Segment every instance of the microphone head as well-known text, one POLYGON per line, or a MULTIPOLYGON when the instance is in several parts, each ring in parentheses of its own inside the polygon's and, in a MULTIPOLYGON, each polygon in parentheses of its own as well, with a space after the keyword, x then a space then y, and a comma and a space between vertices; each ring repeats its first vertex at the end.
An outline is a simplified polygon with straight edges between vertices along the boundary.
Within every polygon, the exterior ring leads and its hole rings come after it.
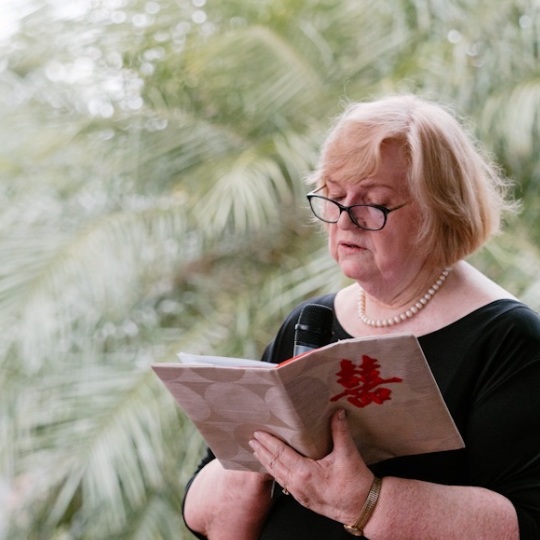
POLYGON ((311 348, 318 348, 330 343, 332 337, 333 315, 333 310, 327 306, 316 304, 307 304, 302 309, 299 316, 298 322, 295 327, 295 342, 300 344, 309 346, 311 348))

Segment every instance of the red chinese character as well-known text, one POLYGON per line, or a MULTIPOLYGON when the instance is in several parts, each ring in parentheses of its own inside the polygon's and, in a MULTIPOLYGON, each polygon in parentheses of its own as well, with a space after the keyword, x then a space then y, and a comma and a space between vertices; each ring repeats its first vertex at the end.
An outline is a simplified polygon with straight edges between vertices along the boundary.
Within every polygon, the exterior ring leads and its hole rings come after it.
POLYGON ((336 374, 338 383, 346 389, 343 392, 331 398, 331 401, 336 401, 342 398, 347 397, 348 402, 357 407, 365 407, 371 403, 382 404, 383 402, 391 399, 391 390, 380 386, 385 383, 397 383, 402 382, 402 378, 398 377, 394 377, 386 379, 381 378, 380 373, 380 365, 377 360, 366 355, 362 355, 362 365, 356 365, 351 361, 346 359, 342 359, 340 364, 341 370, 336 374))

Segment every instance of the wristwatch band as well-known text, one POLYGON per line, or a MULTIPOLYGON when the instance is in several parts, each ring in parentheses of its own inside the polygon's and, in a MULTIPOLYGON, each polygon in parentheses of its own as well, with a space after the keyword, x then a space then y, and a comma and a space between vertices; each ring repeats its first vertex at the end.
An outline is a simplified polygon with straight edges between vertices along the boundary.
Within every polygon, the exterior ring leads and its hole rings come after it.
POLYGON ((380 494, 382 483, 382 479, 375 476, 357 521, 352 525, 343 525, 346 531, 355 536, 363 536, 363 530, 370 518, 375 508, 380 494))

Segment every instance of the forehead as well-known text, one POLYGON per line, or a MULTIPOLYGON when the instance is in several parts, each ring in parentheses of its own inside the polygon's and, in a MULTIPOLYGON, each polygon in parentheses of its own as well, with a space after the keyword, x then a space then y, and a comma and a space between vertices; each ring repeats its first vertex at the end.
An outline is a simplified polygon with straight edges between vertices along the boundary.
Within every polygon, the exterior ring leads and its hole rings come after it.
POLYGON ((342 132, 328 147, 323 172, 326 182, 341 184, 386 184, 394 188, 403 188, 407 181, 409 165, 405 146, 401 140, 388 139, 381 142, 375 141, 362 141, 356 142, 347 136, 347 132, 342 132))

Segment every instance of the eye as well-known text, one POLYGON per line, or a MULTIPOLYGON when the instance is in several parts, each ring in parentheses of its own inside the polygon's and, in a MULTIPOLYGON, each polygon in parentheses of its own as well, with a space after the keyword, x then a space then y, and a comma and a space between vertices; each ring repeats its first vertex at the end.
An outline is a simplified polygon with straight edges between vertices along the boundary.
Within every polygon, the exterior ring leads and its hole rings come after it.
POLYGON ((379 206, 386 207, 386 208, 390 207, 389 201, 380 199, 376 200, 368 199, 367 201, 362 204, 365 204, 375 206, 379 206))

